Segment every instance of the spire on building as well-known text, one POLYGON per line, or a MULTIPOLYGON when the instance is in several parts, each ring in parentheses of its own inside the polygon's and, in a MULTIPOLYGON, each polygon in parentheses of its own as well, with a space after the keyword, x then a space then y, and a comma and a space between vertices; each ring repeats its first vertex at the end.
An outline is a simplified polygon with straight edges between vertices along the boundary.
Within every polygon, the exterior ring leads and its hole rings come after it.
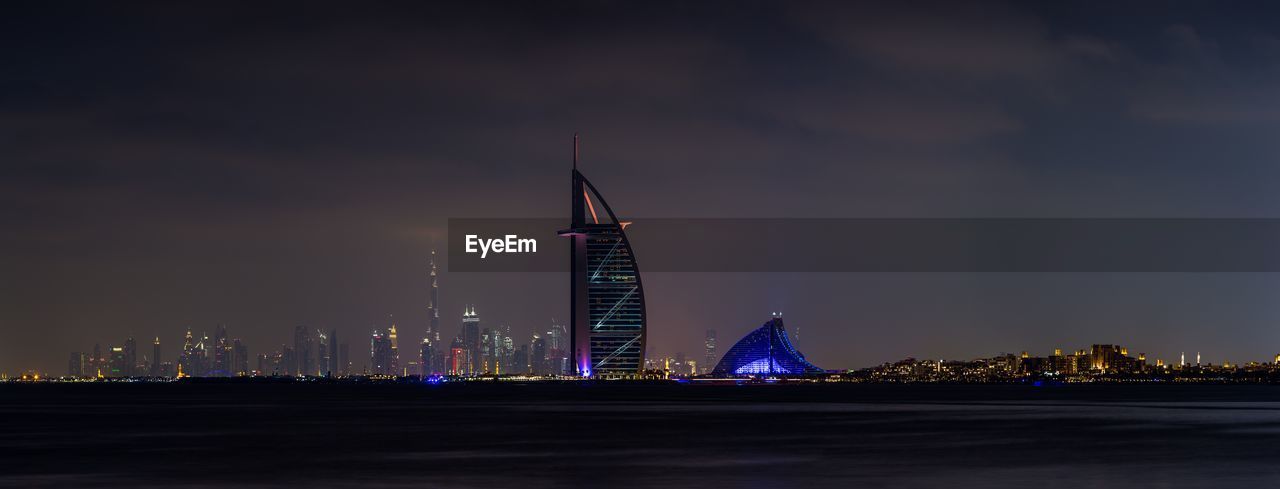
POLYGON ((428 327, 427 336, 437 343, 440 341, 439 325, 438 282, 438 275, 437 266, 435 260, 436 250, 432 248, 430 262, 430 275, 431 281, 429 294, 428 311, 428 318, 429 322, 428 327))

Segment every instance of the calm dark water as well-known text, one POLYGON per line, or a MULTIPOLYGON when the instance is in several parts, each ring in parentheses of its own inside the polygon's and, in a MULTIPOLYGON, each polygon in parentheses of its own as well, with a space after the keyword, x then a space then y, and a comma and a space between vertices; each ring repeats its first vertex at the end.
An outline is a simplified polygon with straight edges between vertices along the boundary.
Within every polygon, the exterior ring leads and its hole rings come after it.
POLYGON ((558 385, 156 384, 8 385, 0 386, 0 487, 284 487, 631 488, 929 487, 1156 488, 1262 487, 1280 483, 1280 386, 1264 386, 810 386, 558 385))

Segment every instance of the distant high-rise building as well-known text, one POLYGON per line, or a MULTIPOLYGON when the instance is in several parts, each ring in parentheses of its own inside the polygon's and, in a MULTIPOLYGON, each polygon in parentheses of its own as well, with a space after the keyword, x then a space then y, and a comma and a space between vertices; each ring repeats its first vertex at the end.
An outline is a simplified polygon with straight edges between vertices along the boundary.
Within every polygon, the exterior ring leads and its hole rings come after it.
POLYGON ((231 357, 232 373, 237 376, 246 376, 250 374, 249 363, 249 354, 247 348, 241 340, 237 338, 232 341, 231 348, 231 357))
POLYGON ((255 372, 256 375, 271 375, 270 356, 264 353, 257 354, 257 368, 255 372))
POLYGON ((497 360, 498 355, 496 343, 501 342, 496 337, 496 332, 487 328, 483 328, 481 335, 481 341, 480 352, 481 364, 478 373, 495 373, 497 370, 497 360))
POLYGON ((71 352, 68 367, 68 376, 73 377, 84 377, 85 373, 84 369, 85 365, 85 355, 80 352, 71 352))
POLYGON ((470 350, 466 345, 461 336, 455 338, 450 347, 448 370, 448 375, 461 376, 469 376, 473 374, 472 366, 473 364, 469 356, 470 350))
POLYGON ((523 365, 515 361, 514 357, 516 349, 509 325, 504 325, 499 328, 502 336, 498 345, 499 357, 499 363, 501 367, 501 373, 525 372, 527 368, 527 358, 523 365))
POLYGON ((153 342, 153 347, 152 358, 150 368, 150 375, 154 377, 159 377, 163 375, 161 355, 161 346, 159 337, 157 336, 153 342))
POLYGON ((110 350, 110 357, 108 361, 108 371, 104 374, 108 377, 123 377, 127 375, 127 356, 124 347, 112 347, 110 350))
POLYGON ((308 327, 300 325, 295 327, 294 340, 294 361, 293 368, 294 374, 299 376, 310 375, 314 375, 315 370, 315 362, 314 351, 312 347, 314 342, 308 327))
POLYGON ((339 376, 341 373, 339 367, 339 358, 337 334, 336 329, 332 329, 329 336, 329 362, 327 366, 328 375, 333 376, 339 376))
POLYGON ((548 373, 547 354, 547 343, 545 339, 535 333, 531 340, 530 356, 529 361, 530 369, 530 373, 536 375, 545 375, 548 373))
POLYGON ((432 366, 434 364, 433 351, 433 345, 429 336, 423 339, 420 349, 420 356, 419 360, 420 374, 424 379, 433 373, 432 366))
POLYGON ((327 375, 327 369, 330 362, 330 358, 333 352, 329 351, 329 343, 328 336, 322 330, 316 329, 316 336, 317 339, 316 344, 317 357, 316 370, 313 375, 323 376, 327 375))
MULTIPOLYGON (((442 345, 441 340, 439 320, 440 316, 439 305, 439 292, 437 266, 435 260, 436 251, 433 249, 431 253, 429 278, 430 278, 430 285, 427 311, 428 315, 428 324, 426 337, 430 340, 432 348, 438 348, 442 345)), ((440 372, 443 368, 442 360, 436 352, 432 352, 432 358, 434 363, 429 366, 428 370, 435 372, 440 372)))
POLYGON ((132 377, 137 375, 136 366, 137 368, 137 351, 136 340, 131 337, 126 339, 123 349, 124 359, 124 363, 122 373, 125 376, 132 377))
POLYGON ((281 356, 278 368, 280 374, 288 376, 289 375, 298 375, 297 368, 296 352, 293 348, 286 345, 282 345, 281 350, 281 356))
POLYGON ((381 330, 374 330, 371 335, 370 344, 370 373, 376 375, 396 375, 395 365, 393 364, 391 343, 385 332, 381 330))
POLYGON ((391 324, 387 331, 386 336, 389 343, 390 352, 389 355, 389 375, 399 375, 400 371, 400 362, 398 346, 398 341, 397 328, 393 317, 391 324))
POLYGON ((201 336, 195 347, 195 367, 194 372, 189 374, 195 377, 200 377, 207 376, 211 368, 209 349, 211 342, 207 334, 202 332, 201 336))
POLYGON ((480 332, 480 319, 477 314, 473 305, 468 305, 464 309, 461 332, 461 339, 464 347, 467 351, 467 359, 468 365, 467 369, 468 374, 477 374, 482 372, 480 362, 482 340, 480 332))
POLYGON ((106 369, 106 361, 102 354, 100 344, 95 343, 92 354, 87 361, 85 376, 94 377, 103 375, 103 370, 106 369))
POLYGON ((514 344, 509 334, 510 328, 505 325, 492 329, 486 328, 482 330, 480 352, 481 360, 480 370, 476 373, 505 374, 512 370, 514 348, 514 344))
POLYGON ((702 373, 707 373, 715 365, 716 349, 716 340, 717 334, 715 329, 707 329, 706 333, 704 346, 705 348, 704 362, 702 366, 702 373))
POLYGON ((551 375, 566 375, 572 372, 572 368, 570 360, 568 340, 569 336, 565 327, 557 322, 553 317, 551 328, 546 332, 548 370, 544 373, 551 375))
POLYGON ((529 346, 525 343, 514 349, 510 367, 507 373, 512 374, 526 374, 530 373, 529 356, 529 346))
POLYGON ((189 327, 186 332, 182 349, 179 355, 178 366, 185 375, 192 375, 194 372, 194 367, 195 347, 191 329, 189 327))
POLYGON ((215 328, 215 334, 211 345, 212 351, 212 366, 209 375, 214 376, 229 376, 231 373, 231 359, 229 356, 231 348, 228 342, 227 328, 225 324, 218 324, 215 328))

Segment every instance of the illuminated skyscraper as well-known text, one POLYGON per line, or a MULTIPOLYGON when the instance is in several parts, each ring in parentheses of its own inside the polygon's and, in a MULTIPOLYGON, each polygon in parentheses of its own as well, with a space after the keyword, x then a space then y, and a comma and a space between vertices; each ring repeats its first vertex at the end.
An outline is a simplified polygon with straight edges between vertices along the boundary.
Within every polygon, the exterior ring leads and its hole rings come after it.
POLYGON ((195 371, 192 375, 197 377, 206 376, 209 374, 211 363, 208 349, 211 342, 207 334, 202 332, 201 339, 196 345, 196 367, 195 371))
POLYGON ((480 351, 481 359, 481 365, 479 373, 500 374, 510 373, 513 364, 514 344, 510 336, 510 326, 503 325, 493 329, 486 328, 482 330, 480 351))
POLYGON ((398 337, 396 325, 392 316, 391 324, 386 333, 389 344, 390 352, 389 370, 391 375, 399 375, 400 371, 400 362, 398 346, 398 337))
POLYGON ((419 360, 420 374, 423 378, 430 376, 433 372, 432 366, 434 362, 433 353, 433 345, 429 337, 423 339, 420 349, 420 356, 419 360))
POLYGON ((535 375, 544 375, 548 373, 548 365, 546 340, 535 333, 532 337, 529 360, 530 372, 535 375))
POLYGON ((578 139, 575 134, 574 143, 571 198, 572 212, 570 228, 558 234, 570 238, 571 284, 571 344, 574 367, 577 375, 587 377, 629 377, 638 375, 643 367, 646 332, 646 318, 644 296, 640 273, 630 244, 624 231, 629 222, 620 221, 593 185, 577 170, 578 152, 578 139))
POLYGON ((502 325, 499 329, 501 333, 500 341, 497 347, 499 354, 499 364, 501 367, 501 373, 511 373, 522 372, 525 370, 516 370, 527 368, 527 358, 524 366, 518 367, 514 357, 516 349, 509 325, 502 325))
POLYGON ((464 311, 461 330, 461 339, 463 346, 467 351, 466 357, 468 374, 481 373, 480 357, 482 342, 480 327, 480 319, 477 314, 473 305, 464 306, 464 311))
POLYGON ((228 343, 227 330, 225 324, 218 324, 215 329, 215 333, 214 340, 212 344, 213 351, 212 368, 210 375, 215 376, 229 376, 231 373, 231 347, 228 343))
POLYGON ((708 373, 714 364, 715 366, 716 342, 716 330, 712 329, 707 329, 704 344, 705 349, 704 362, 702 368, 702 373, 708 373))
MULTIPOLYGON (((428 315, 428 324, 426 336, 430 341, 431 348, 438 348, 442 347, 439 320, 440 315, 439 306, 439 291, 437 266, 435 260, 436 252, 433 248, 431 252, 430 267, 430 284, 428 305, 427 309, 428 315)), ((434 373, 443 370, 443 363, 438 352, 432 351, 432 363, 426 366, 428 370, 434 373)))
POLYGON ((547 362, 548 366, 545 374, 556 375, 564 375, 573 371, 569 357, 568 342, 569 336, 565 327, 557 322, 552 317, 552 323, 551 327, 546 334, 547 362))
POLYGON ((154 377, 158 377, 162 375, 161 347, 159 337, 156 337, 153 343, 153 349, 150 367, 150 375, 154 377))
POLYGON ((496 357, 495 332, 488 328, 484 328, 481 333, 481 340, 480 353, 481 363, 479 373, 496 373, 496 357))
POLYGON ((185 375, 193 375, 195 371, 195 347, 191 329, 189 327, 186 332, 182 350, 180 354, 178 366, 185 375))
POLYGON ((325 376, 327 372, 328 367, 332 353, 329 349, 329 345, 328 336, 317 328, 316 333, 317 342, 316 340, 317 362, 316 369, 314 374, 320 376, 325 376))
POLYGON ((391 342, 386 333, 381 330, 374 330, 371 336, 371 340, 370 373, 377 375, 396 375, 396 370, 392 362, 391 342))
POLYGON ((456 376, 468 376, 472 374, 471 366, 472 364, 468 357, 470 349, 466 345, 465 341, 460 336, 455 338, 450 347, 449 354, 448 374, 456 376))
POLYGON ((124 347, 112 347, 110 350, 110 357, 108 361, 108 368, 104 375, 108 377, 122 377, 127 375, 126 371, 127 359, 124 347))

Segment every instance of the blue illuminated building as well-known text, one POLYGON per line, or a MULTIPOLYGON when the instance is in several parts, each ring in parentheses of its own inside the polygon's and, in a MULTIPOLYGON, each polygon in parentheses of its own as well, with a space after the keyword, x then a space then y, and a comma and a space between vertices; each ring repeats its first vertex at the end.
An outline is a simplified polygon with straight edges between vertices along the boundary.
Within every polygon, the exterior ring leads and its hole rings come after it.
POLYGON ((747 334, 725 353, 712 372, 713 375, 796 375, 819 374, 825 371, 806 361, 804 355, 797 351, 788 338, 782 319, 776 316, 759 328, 747 334))

